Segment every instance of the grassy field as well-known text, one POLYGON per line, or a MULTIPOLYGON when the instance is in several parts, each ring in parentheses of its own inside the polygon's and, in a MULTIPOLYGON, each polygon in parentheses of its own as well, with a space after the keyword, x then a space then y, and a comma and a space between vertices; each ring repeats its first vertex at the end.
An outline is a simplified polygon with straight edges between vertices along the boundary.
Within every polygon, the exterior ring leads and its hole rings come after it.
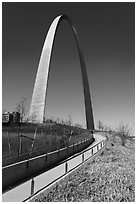
POLYGON ((81 202, 135 202, 135 145, 134 140, 127 140, 125 146, 122 146, 120 138, 116 136, 108 135, 109 141, 105 150, 101 155, 96 157, 94 161, 89 161, 77 170, 69 175, 64 179, 63 179, 54 187, 52 191, 47 194, 43 193, 35 198, 33 201, 42 202, 49 202, 47 201, 56 202, 61 202, 65 201, 70 202, 76 202, 74 201, 81 202))
POLYGON ((35 133, 35 129, 29 128, 23 128, 19 133, 17 127, 7 127, 3 128, 2 135, 2 152, 3 160, 2 162, 3 166, 16 162, 32 157, 36 156, 56 150, 72 144, 87 138, 91 137, 91 135, 85 130, 80 128, 54 124, 54 125, 47 127, 42 128, 38 128, 36 134, 35 141, 33 142, 34 135, 35 133), (32 142, 33 144, 33 149, 32 146, 32 142), (72 135, 71 131, 73 131, 72 135))

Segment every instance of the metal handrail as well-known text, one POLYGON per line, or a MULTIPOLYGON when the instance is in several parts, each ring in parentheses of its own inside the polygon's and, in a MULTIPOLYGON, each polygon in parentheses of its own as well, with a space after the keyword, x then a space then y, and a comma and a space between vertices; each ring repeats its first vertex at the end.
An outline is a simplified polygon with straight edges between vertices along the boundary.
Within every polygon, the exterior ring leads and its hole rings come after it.
POLYGON ((96 146, 97 146, 101 143, 107 140, 102 140, 102 141, 89 148, 87 148, 87 149, 75 154, 76 155, 73 155, 70 157, 66 159, 59 163, 61 164, 70 160, 82 154, 83 153, 84 153, 92 149, 96 146))
MULTIPOLYGON (((22 201, 25 202, 29 200, 33 197, 35 196, 42 191, 47 188, 51 185, 58 181, 59 180, 63 177, 70 173, 80 166, 92 157, 94 156, 102 150, 107 144, 106 140, 107 139, 103 140, 95 145, 79 153, 74 155, 63 161, 58 164, 58 166, 64 163, 65 163, 65 173, 57 178, 56 179, 45 186, 37 191, 37 192, 34 193, 30 196, 24 200, 22 201), (67 161, 68 161, 80 155, 81 155, 82 155, 82 163, 79 164, 74 167, 68 171, 68 166, 67 161), (106 143, 102 148, 102 145, 101 145, 101 149, 97 149, 99 150, 93 154, 85 160, 84 161, 83 154, 86 152, 92 149, 100 144, 103 144, 101 143, 104 142, 102 143, 106 142, 106 143)), ((33 181, 34 183, 34 180, 33 181)))

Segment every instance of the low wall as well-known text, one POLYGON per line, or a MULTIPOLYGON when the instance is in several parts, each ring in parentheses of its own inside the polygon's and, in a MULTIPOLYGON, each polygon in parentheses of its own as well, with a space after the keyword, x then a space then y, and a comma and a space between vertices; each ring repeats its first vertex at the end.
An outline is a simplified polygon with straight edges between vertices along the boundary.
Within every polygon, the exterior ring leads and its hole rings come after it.
POLYGON ((93 143, 94 139, 92 136, 91 138, 72 145, 70 146, 56 151, 33 158, 10 165, 2 168, 2 190, 3 192, 7 191, 12 188, 40 174, 41 173, 46 171, 56 166, 60 162, 76 153, 77 153, 83 150, 87 147, 92 143, 93 143))

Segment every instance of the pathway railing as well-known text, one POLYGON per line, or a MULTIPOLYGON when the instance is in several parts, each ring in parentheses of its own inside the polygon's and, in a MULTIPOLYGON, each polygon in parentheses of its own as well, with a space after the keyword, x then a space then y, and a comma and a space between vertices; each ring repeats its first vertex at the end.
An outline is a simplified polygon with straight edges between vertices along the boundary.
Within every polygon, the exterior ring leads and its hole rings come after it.
POLYGON ((42 192, 47 190, 48 189, 54 187, 52 186, 61 180, 61 179, 69 174, 75 170, 79 167, 84 163, 90 159, 93 158, 93 159, 99 154, 103 151, 106 146, 107 142, 107 140, 102 140, 102 141, 89 148, 88 148, 85 150, 72 156, 69 158, 59 163, 59 165, 65 164, 64 165, 64 173, 62 173, 62 175, 56 178, 51 182, 47 185, 35 192, 34 193, 35 185, 35 178, 32 179, 31 184, 31 191, 30 189, 31 194, 28 198, 24 200, 24 202, 32 200, 35 197, 42 192), (71 165, 70 161, 71 161, 77 157, 80 157, 79 163, 73 166, 71 165), (69 167, 70 166, 72 167, 69 167))

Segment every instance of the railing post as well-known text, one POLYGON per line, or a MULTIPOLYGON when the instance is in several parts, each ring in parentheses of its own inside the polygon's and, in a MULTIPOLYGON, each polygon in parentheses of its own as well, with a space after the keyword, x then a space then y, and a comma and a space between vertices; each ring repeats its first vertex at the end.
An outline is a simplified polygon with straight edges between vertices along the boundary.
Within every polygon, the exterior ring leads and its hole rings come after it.
POLYGON ((91 150, 91 155, 93 155, 93 147, 91 150))
POLYGON ((22 146, 22 135, 21 133, 19 140, 19 156, 21 154, 22 146))
POLYGON ((65 166, 65 173, 69 172, 68 171, 68 163, 66 161, 65 166))
POLYGON ((35 194, 34 193, 34 178, 32 178, 31 183, 31 195, 35 194))
POLYGON ((84 161, 84 152, 82 155, 82 164, 84 161))
POLYGON ((46 152, 45 160, 47 163, 47 154, 46 152))
POLYGON ((59 155, 59 148, 58 150, 58 157, 59 155))
POLYGON ((98 150, 98 143, 97 145, 97 152, 98 150))
POLYGON ((8 140, 9 152, 10 157, 12 153, 11 152, 11 146, 10 139, 8 131, 7 132, 7 133, 8 140))

